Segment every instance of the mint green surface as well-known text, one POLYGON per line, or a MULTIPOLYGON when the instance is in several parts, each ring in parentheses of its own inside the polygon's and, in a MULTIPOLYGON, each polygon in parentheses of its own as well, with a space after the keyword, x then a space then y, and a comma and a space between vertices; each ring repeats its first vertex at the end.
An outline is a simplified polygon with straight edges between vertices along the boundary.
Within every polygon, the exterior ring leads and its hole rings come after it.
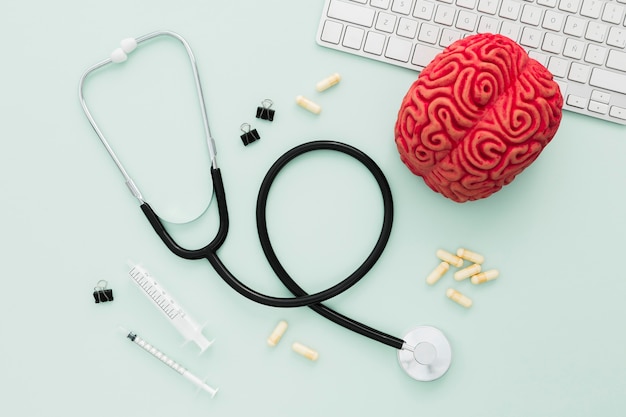
MULTIPOLYGON (((432 192, 399 161, 392 135, 400 100, 418 73, 324 49, 314 42, 322 1, 62 1, 6 2, 0 9, 3 62, 0 80, 2 310, 1 329, 0 416, 321 416, 623 416, 626 409, 626 313, 625 244, 626 128, 566 112, 559 132, 537 161, 510 185, 486 200, 458 205, 432 192), (254 304, 229 289, 205 261, 189 262, 170 254, 153 232, 81 110, 77 95, 78 78, 86 68, 107 57, 123 38, 139 36, 157 29, 173 30, 186 37, 196 54, 230 207, 231 230, 220 255, 226 265, 248 285, 275 296, 288 296, 267 265, 256 236, 255 209, 257 190, 267 169, 284 151, 312 139, 342 140, 367 152, 385 171, 394 193, 395 225, 386 253, 365 280, 327 304, 345 314, 399 337, 418 324, 436 325, 450 338, 454 362, 445 377, 431 384, 414 381, 399 368, 394 350, 338 327, 307 309, 280 310, 254 304), (182 339, 128 279, 126 261, 141 262, 198 321, 207 323, 204 333, 217 341, 200 357, 194 344, 181 347, 182 339), (487 256, 485 265, 502 271, 498 280, 480 287, 454 282, 450 273, 431 288, 423 280, 438 262, 434 254, 439 247, 453 251, 464 245, 487 256), (212 399, 124 339, 117 329, 120 325, 133 330, 221 391, 212 399), (116 296, 112 303, 94 304, 92 288, 104 278, 116 296), (474 306, 467 311, 444 297, 451 286, 473 298, 474 306), (289 321, 289 329, 277 347, 267 347, 266 339, 280 319, 289 321), (256 107, 265 98, 274 100, 275 122, 255 120, 256 107), (247 148, 241 144, 239 126, 247 121, 263 138, 247 148), (295 340, 316 349, 321 356, 315 364, 290 351, 295 340), (340 84, 321 94, 314 83, 335 71, 344 76, 340 84), (318 117, 295 105, 299 93, 323 106, 318 117)), ((148 200, 171 216, 194 217, 210 193, 200 120, 184 52, 173 40, 156 40, 139 48, 123 66, 103 70, 88 81, 85 92, 96 117, 148 200)), ((382 204, 373 180, 359 164, 339 154, 319 152, 290 165, 276 182, 268 204, 270 234, 283 264, 309 292, 325 288, 350 273, 372 248, 381 224, 382 204)), ((194 247, 211 240, 217 223, 212 207, 200 221, 171 229, 187 245, 194 247)))

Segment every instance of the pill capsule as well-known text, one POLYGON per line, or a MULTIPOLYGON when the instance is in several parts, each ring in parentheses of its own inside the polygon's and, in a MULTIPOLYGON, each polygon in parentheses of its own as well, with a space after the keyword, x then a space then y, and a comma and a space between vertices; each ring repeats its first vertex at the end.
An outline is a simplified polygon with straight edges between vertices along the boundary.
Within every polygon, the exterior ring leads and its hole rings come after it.
POLYGON ((450 265, 446 262, 442 262, 427 276, 426 281, 427 284, 432 285, 436 283, 449 269, 450 265))
POLYGON ((286 321, 285 322, 284 320, 279 322, 267 340, 268 345, 272 346, 276 346, 284 334, 287 329, 288 325, 286 321))
POLYGON ((460 281, 480 273, 481 269, 481 265, 479 264, 474 264, 470 266, 460 270, 454 273, 454 279, 458 281, 460 281))
POLYGON ((315 114, 319 114, 321 111, 321 107, 317 104, 301 95, 300 95, 296 97, 296 103, 300 106, 309 111, 315 114))
POLYGON ((464 248, 459 248, 456 253, 457 256, 470 262, 477 264, 482 264, 484 261, 484 256, 464 248))
POLYGON ((496 279, 499 275, 499 271, 496 269, 492 269, 477 274, 472 276, 471 279, 472 284, 480 284, 496 279))
POLYGON ((457 303, 458 304, 466 308, 470 308, 473 304, 472 300, 458 291, 451 288, 449 288, 446 293, 446 296, 457 303))
POLYGON ((317 360, 319 356, 318 352, 308 347, 297 342, 296 342, 292 344, 292 349, 297 353, 312 361, 316 361, 317 360))
POLYGON ((337 73, 335 73, 320 81, 316 84, 316 90, 320 92, 324 91, 329 88, 337 84, 341 80, 341 76, 337 73))
POLYGON ((463 264, 463 259, 448 252, 444 250, 441 249, 437 250, 436 255, 439 259, 452 265, 456 267, 461 267, 463 264))

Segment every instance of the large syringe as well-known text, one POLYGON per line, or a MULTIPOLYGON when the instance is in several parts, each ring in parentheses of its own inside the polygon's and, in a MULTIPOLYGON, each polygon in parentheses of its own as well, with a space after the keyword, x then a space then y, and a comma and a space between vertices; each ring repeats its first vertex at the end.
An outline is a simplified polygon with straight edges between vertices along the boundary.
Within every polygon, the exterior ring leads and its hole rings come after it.
POLYGON ((129 273, 131 279, 146 296, 151 300, 153 304, 181 334, 184 338, 186 342, 193 341, 200 349, 202 354, 213 342, 206 339, 202 332, 202 327, 188 314, 183 309, 169 294, 150 274, 147 270, 138 265, 128 264, 132 267, 129 273))

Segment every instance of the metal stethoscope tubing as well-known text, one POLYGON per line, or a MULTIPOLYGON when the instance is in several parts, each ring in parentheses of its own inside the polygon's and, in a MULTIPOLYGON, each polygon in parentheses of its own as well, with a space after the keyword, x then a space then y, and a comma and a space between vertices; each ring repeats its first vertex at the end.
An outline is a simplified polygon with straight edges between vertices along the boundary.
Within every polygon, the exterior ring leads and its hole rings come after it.
POLYGON ((142 210, 155 231, 171 252, 185 259, 207 259, 218 274, 230 287, 248 299, 264 305, 287 308, 307 306, 324 317, 348 329, 398 350, 398 360, 405 371, 413 378, 424 381, 436 380, 448 370, 451 358, 450 346, 444 335, 438 329, 428 326, 419 326, 407 333, 404 340, 372 328, 332 310, 321 303, 338 295, 350 288, 366 275, 382 254, 390 236, 393 219, 393 201, 389 185, 383 173, 375 162, 363 152, 347 144, 333 141, 315 141, 302 144, 285 153, 270 168, 260 187, 256 212, 258 233, 265 256, 281 282, 293 293, 294 297, 284 298, 265 295, 245 285, 234 276, 223 263, 217 253, 227 237, 229 225, 228 209, 221 171, 217 164, 215 142, 211 136, 203 94, 195 58, 189 45, 183 37, 171 31, 157 31, 132 40, 136 45, 159 36, 171 36, 182 43, 189 57, 203 120, 205 135, 211 161, 211 174, 220 222, 217 234, 211 242, 199 249, 187 249, 180 246, 169 234, 160 218, 144 199, 140 191, 109 144, 89 110, 83 94, 84 83, 89 74, 113 62, 112 58, 104 60, 87 69, 80 78, 78 93, 81 105, 92 127, 125 179, 126 184, 134 197, 138 199, 142 210), (358 160, 369 170, 376 180, 382 193, 384 208, 383 224, 376 245, 366 259, 354 272, 334 286, 310 295, 292 279, 281 264, 272 247, 267 229, 266 214, 267 197, 274 180, 284 166, 300 155, 315 150, 328 150, 341 152, 358 160))

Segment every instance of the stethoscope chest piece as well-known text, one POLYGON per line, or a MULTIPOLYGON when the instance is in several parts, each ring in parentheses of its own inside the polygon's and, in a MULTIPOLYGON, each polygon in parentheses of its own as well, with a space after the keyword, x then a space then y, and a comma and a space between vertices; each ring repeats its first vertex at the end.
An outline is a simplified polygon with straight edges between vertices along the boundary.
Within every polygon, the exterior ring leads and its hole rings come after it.
POLYGON ((405 344, 403 348, 398 351, 398 360, 401 366, 407 374, 416 380, 421 381, 431 381, 439 378, 444 375, 450 366, 452 357, 450 344, 444 334, 439 330, 430 326, 418 326, 407 333, 404 337, 405 344))

